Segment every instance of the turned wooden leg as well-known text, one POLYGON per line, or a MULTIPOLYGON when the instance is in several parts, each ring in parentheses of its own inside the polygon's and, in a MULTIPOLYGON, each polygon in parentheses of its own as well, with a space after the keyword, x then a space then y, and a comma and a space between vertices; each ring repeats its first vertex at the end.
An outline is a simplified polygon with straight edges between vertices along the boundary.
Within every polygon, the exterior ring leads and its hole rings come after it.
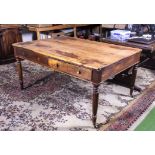
POLYGON ((99 89, 99 84, 93 84, 93 97, 92 110, 92 119, 94 127, 97 128, 96 122, 97 116, 98 104, 99 96, 98 87, 99 89))
POLYGON ((130 94, 133 98, 133 92, 135 88, 135 83, 137 72, 137 65, 135 65, 132 70, 132 75, 130 83, 131 88, 130 86, 130 94))
POLYGON ((22 91, 23 88, 23 79, 22 66, 21 61, 18 57, 16 60, 17 60, 17 69, 19 77, 20 87, 22 91))

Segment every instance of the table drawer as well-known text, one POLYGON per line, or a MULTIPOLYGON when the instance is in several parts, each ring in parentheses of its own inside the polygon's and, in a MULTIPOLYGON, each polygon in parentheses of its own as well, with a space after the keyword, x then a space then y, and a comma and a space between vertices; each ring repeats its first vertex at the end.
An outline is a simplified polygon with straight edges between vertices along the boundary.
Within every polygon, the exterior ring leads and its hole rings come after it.
POLYGON ((57 60, 53 59, 49 59, 48 61, 48 65, 52 68, 57 71, 63 72, 68 74, 71 75, 78 77, 82 79, 89 80, 91 80, 92 70, 90 69, 85 68, 71 64, 57 60))

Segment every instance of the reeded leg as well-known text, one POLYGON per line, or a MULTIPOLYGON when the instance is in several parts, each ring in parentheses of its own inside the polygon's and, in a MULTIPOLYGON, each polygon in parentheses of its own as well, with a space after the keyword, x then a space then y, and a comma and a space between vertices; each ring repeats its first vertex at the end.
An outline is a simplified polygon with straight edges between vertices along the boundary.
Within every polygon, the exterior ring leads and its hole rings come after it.
POLYGON ((22 66, 21 61, 18 57, 16 60, 17 60, 17 69, 19 77, 20 85, 21 91, 23 88, 23 79, 22 66))
POLYGON ((97 116, 98 104, 99 96, 98 87, 99 89, 99 84, 93 84, 93 97, 92 110, 92 119, 94 127, 97 128, 96 122, 97 116))
POLYGON ((130 94, 133 98, 133 92, 135 88, 135 83, 137 72, 137 66, 134 66, 132 71, 132 75, 130 85, 131 85, 130 90, 130 94))

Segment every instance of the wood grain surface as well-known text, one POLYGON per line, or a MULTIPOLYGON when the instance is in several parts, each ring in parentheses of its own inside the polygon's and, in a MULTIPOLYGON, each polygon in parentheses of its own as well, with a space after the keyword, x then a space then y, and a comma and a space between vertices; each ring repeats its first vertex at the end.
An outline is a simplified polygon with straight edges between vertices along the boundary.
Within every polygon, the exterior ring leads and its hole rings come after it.
MULTIPOLYGON (((87 68, 96 69, 101 69, 117 62, 119 62, 123 59, 129 59, 135 55, 140 54, 141 50, 136 48, 127 47, 105 43, 103 43, 76 38, 68 37, 58 37, 54 38, 45 40, 39 40, 30 42, 18 43, 14 44, 14 46, 24 48, 43 55, 70 63, 83 66, 87 68)), ((137 63, 138 59, 137 61, 133 63, 137 63)))

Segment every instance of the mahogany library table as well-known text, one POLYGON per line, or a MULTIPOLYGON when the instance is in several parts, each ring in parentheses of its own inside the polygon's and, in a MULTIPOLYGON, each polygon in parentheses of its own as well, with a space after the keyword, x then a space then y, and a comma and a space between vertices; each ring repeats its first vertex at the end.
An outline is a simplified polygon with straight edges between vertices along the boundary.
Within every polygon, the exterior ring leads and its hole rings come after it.
POLYGON ((131 79, 132 86, 130 91, 133 91, 136 75, 136 65, 140 60, 141 49, 129 47, 126 47, 118 45, 114 45, 106 43, 103 43, 92 41, 71 37, 61 36, 63 37, 57 37, 49 39, 32 41, 30 42, 22 42, 13 44, 15 55, 17 62, 17 68, 18 70, 21 89, 23 89, 23 78, 21 60, 26 59, 31 61, 48 67, 58 72, 64 73, 74 77, 82 80, 86 80, 92 83, 93 87, 92 104, 92 119, 94 127, 97 127, 96 121, 97 117, 98 102, 99 98, 99 94, 98 89, 101 83, 127 69, 132 68, 132 81, 131 79))

